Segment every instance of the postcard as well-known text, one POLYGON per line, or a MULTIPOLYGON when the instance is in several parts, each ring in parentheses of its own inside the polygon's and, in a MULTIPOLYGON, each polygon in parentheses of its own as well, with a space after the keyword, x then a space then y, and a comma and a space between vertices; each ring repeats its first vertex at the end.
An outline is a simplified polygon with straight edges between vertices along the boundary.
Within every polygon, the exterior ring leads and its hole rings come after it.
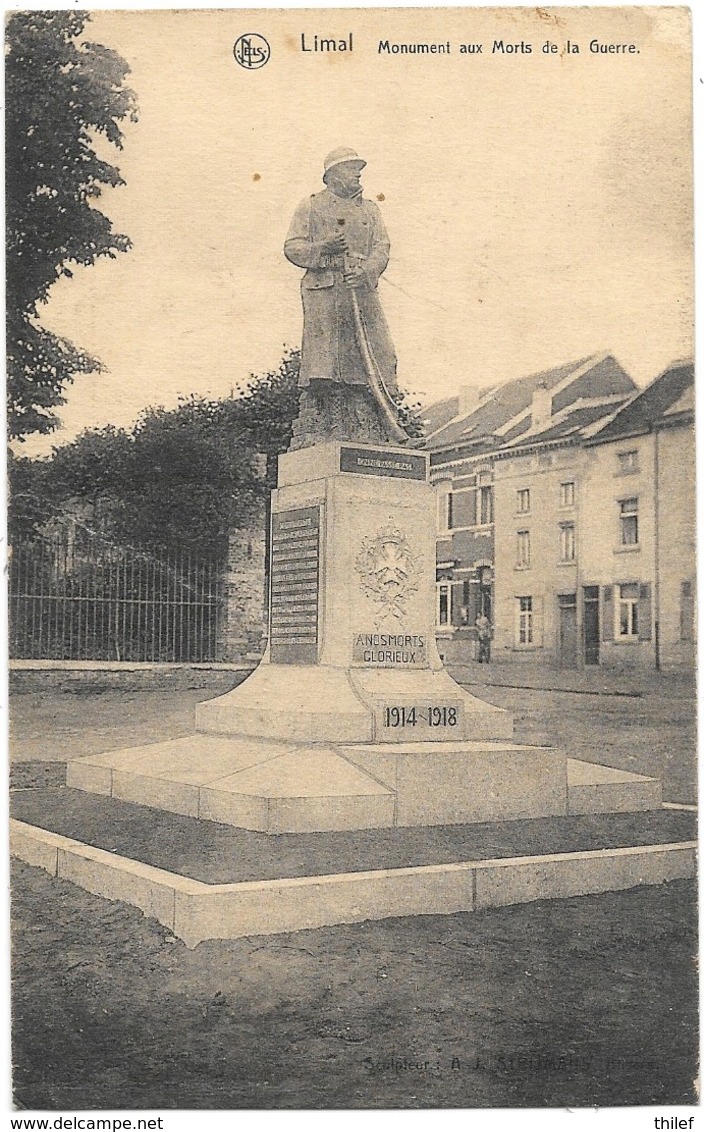
POLYGON ((696 681, 692 56, 691 12, 685 7, 502 7, 445 8, 20 10, 6 13, 8 524, 14 1108, 49 1114, 47 1128, 176 1128, 180 1114, 295 1110, 466 1110, 521 1121, 527 1110, 646 1108, 657 1129, 691 1127, 697 1098, 696 681))

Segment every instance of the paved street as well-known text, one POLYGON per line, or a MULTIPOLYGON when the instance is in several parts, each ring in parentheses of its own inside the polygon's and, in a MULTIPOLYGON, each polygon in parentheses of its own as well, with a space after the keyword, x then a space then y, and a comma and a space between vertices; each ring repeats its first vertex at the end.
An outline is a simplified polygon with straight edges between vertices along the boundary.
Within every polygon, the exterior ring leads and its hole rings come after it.
POLYGON ((474 665, 453 669, 453 675, 473 694, 514 712, 516 736, 527 743, 555 745, 565 750, 570 757, 602 763, 628 771, 662 778, 663 796, 666 801, 697 804, 696 697, 693 681, 677 675, 652 673, 627 677, 605 675, 602 669, 582 672, 504 665, 474 665))

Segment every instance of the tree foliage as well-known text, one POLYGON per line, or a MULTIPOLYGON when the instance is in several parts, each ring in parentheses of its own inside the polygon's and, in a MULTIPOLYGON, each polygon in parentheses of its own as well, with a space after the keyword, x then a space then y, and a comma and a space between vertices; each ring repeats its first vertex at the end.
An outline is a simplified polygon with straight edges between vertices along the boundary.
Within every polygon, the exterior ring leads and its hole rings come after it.
MULTIPOLYGON (((184 398, 175 409, 147 408, 130 431, 109 426, 85 431, 71 443, 54 449, 52 458, 41 460, 14 459, 10 465, 11 496, 10 535, 26 534, 77 505, 89 507, 93 524, 111 537, 126 542, 188 548, 211 554, 222 552, 228 533, 262 521, 263 506, 276 479, 278 455, 288 449, 298 408, 300 351, 288 351, 277 369, 253 378, 225 399, 184 398)), ((417 422, 415 407, 401 403, 410 423, 417 422)))
POLYGON ((11 492, 10 537, 25 536, 77 506, 89 506, 92 524, 113 538, 130 542, 184 547, 208 553, 220 552, 229 533, 261 519, 263 505, 276 475, 276 456, 288 446, 297 409, 299 353, 288 351, 277 370, 255 377, 231 397, 214 400, 193 396, 183 399, 175 409, 148 407, 130 431, 111 426, 84 431, 72 443, 55 448, 50 459, 11 458, 9 470, 11 492))
POLYGON ((127 236, 113 232, 111 222, 94 204, 105 188, 123 184, 117 167, 99 157, 93 145, 97 134, 121 150, 123 135, 119 125, 125 118, 136 120, 135 94, 123 85, 129 66, 116 52, 81 38, 90 15, 76 11, 17 12, 8 17, 6 29, 6 213, 8 385, 8 428, 11 439, 54 430, 58 421, 53 409, 65 402, 62 391, 76 374, 99 371, 100 362, 64 338, 47 331, 38 323, 38 305, 45 302, 52 286, 61 276, 72 277, 72 265, 91 266, 100 256, 114 257, 131 246, 127 236))

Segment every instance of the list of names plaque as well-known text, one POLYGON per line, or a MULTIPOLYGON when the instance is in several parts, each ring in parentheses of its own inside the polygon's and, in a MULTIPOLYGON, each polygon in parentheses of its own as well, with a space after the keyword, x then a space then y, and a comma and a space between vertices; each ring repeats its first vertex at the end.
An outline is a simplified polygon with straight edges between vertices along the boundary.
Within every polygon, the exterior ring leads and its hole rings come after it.
POLYGON ((270 615, 270 659, 273 664, 316 664, 318 657, 318 622, 320 543, 320 506, 315 506, 275 513, 272 518, 270 615))

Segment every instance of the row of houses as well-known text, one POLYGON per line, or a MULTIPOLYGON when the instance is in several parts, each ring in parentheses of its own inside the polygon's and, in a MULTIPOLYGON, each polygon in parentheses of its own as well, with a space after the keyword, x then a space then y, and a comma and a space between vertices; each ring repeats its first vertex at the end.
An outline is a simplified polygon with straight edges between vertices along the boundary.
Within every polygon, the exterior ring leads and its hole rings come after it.
POLYGON ((519 662, 534 658, 565 667, 664 668, 695 663, 695 507, 694 374, 691 362, 674 363, 645 389, 639 389, 614 357, 605 353, 485 390, 465 389, 457 396, 429 407, 426 416, 432 480, 437 492, 437 631, 445 657, 458 661, 476 655, 476 619, 483 613, 493 625, 492 659, 519 662))

